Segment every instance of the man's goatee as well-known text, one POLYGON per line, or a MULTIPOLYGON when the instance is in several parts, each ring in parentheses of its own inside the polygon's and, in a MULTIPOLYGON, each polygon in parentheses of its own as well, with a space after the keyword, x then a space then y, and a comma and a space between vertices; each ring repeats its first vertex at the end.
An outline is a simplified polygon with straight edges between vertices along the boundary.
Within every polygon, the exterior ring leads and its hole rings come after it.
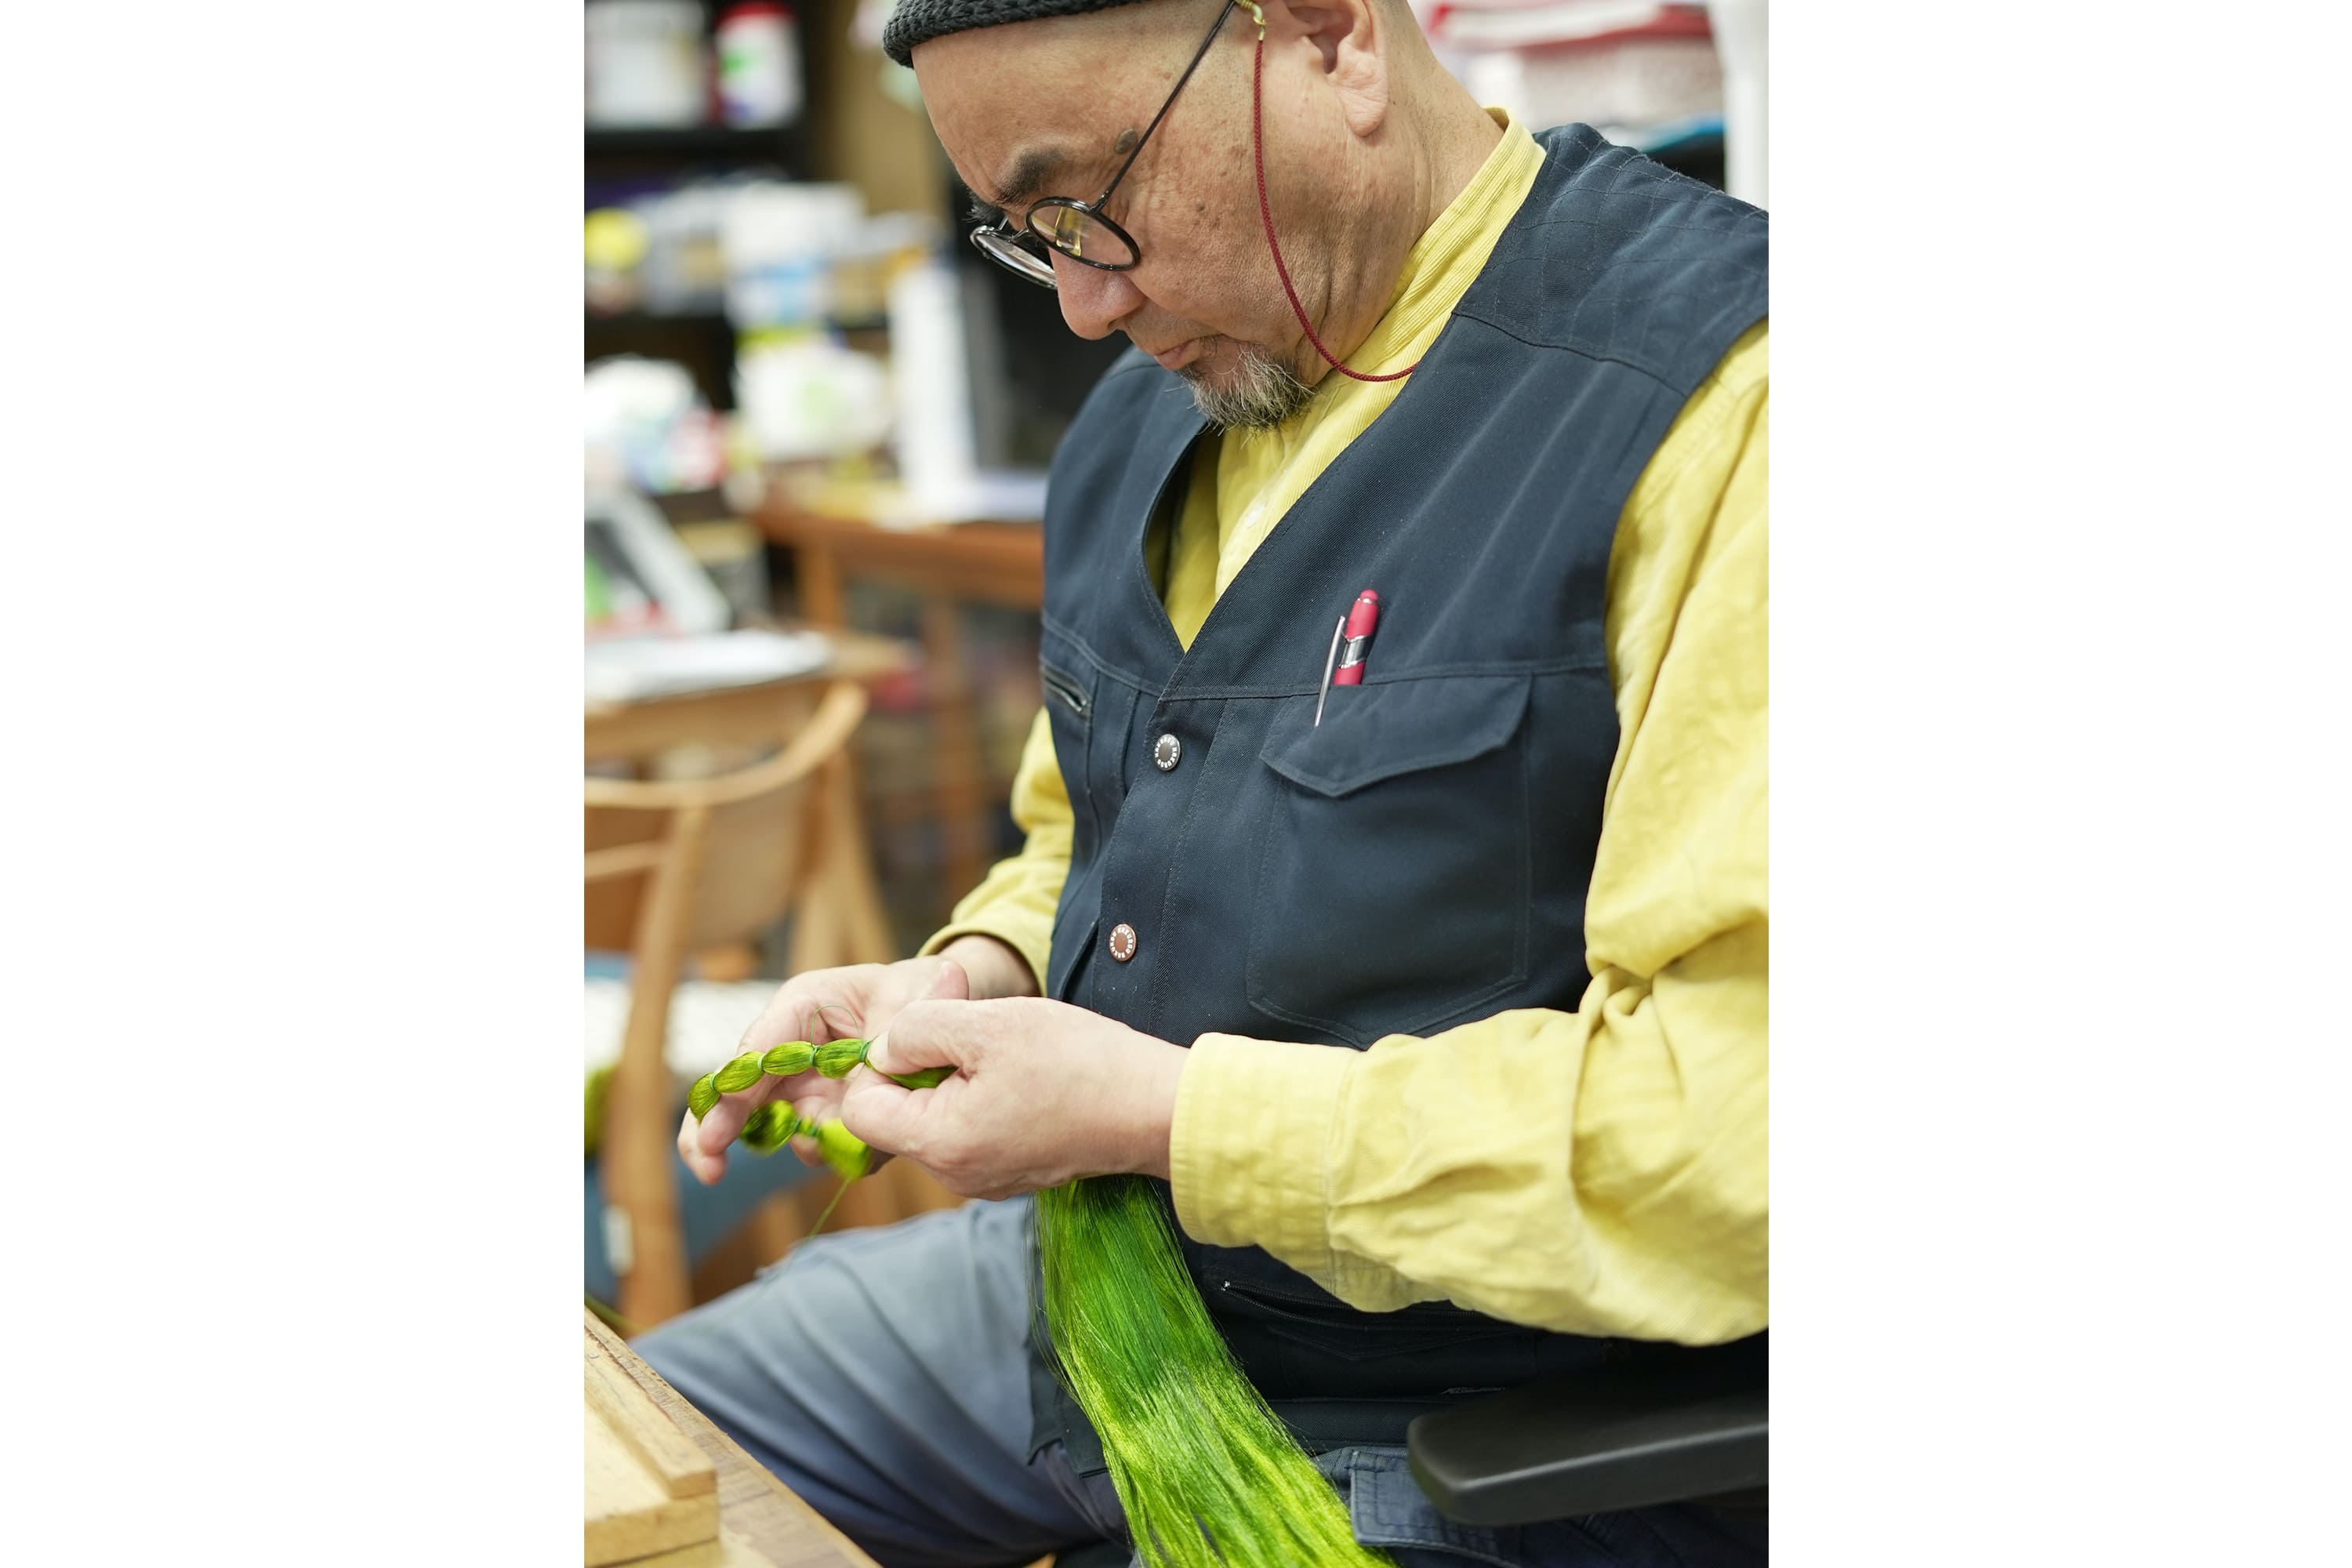
POLYGON ((1190 385, 1197 409, 1217 429, 1271 429, 1285 424, 1302 411, 1312 398, 1314 390, 1299 381, 1286 366, 1273 359, 1257 344, 1243 343, 1235 373, 1239 384, 1226 386, 1210 385, 1201 359, 1178 371, 1190 385))

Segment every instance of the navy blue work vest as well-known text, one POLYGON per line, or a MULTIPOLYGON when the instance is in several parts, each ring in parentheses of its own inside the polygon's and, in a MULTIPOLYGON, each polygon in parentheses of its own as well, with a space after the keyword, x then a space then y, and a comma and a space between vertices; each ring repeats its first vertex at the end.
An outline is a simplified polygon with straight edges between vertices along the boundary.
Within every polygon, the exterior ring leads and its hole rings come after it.
MULTIPOLYGON (((1053 931, 1047 992, 1181 1045, 1209 1030, 1360 1049, 1388 1033, 1424 1035, 1515 1008, 1575 1009, 1589 980, 1582 919, 1619 731, 1602 624, 1612 540, 1628 494, 1678 412, 1733 342, 1767 313, 1767 217, 1757 210, 1574 126, 1544 132, 1542 173, 1485 267, 1396 400, 1300 497, 1223 594, 1188 651, 1178 643, 1147 562, 1181 506, 1188 454, 1205 428, 1181 380, 1135 352, 1104 374, 1057 452, 1047 495, 1042 671, 1054 742, 1075 815, 1074 856, 1053 931), (1383 605, 1363 685, 1332 689, 1320 727, 1310 723, 1334 623, 1368 585, 1383 605)), ((1606 1353, 1605 1342, 1528 1330, 1439 1302, 1380 1315, 1353 1310, 1262 1250, 1212 1247, 1185 1238, 1191 1272, 1252 1381, 1301 1432, 1352 1441, 1396 1441, 1380 1410, 1552 1376, 1606 1353)))

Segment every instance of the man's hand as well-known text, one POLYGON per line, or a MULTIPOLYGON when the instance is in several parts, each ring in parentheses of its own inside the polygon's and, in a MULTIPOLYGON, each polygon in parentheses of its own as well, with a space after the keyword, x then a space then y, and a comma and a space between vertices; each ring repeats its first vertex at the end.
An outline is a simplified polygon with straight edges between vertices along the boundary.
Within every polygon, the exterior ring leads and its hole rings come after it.
MULTIPOLYGON (((1026 961, 992 937, 967 936, 951 942, 938 954, 888 964, 866 964, 811 972, 786 981, 743 1037, 738 1051, 764 1051, 782 1042, 871 1037, 885 1028, 905 1006, 920 999, 1018 995, 1034 992, 1026 961)), ((747 1089, 722 1097, 698 1122, 689 1110, 681 1126, 677 1147, 690 1171, 706 1185, 718 1182, 725 1172, 728 1151, 753 1110, 776 1099, 790 1101, 805 1119, 838 1120, 845 1085, 811 1070, 787 1079, 764 1075, 747 1089)), ((807 1164, 822 1163, 815 1141, 803 1136, 793 1141, 793 1151, 807 1164)), ((877 1166, 889 1156, 877 1150, 877 1166)))
POLYGON ((1131 1173, 1166 1177, 1177 1084, 1188 1058, 1183 1049, 1076 1006, 1041 998, 980 1001, 925 1000, 903 1007, 869 1049, 868 1064, 845 1079, 840 1115, 850 1131, 875 1147, 908 1155, 962 1197, 999 1198, 1062 1184, 1082 1175, 1131 1173), (907 1090, 881 1075, 953 1066, 959 1072, 929 1090, 907 1090))

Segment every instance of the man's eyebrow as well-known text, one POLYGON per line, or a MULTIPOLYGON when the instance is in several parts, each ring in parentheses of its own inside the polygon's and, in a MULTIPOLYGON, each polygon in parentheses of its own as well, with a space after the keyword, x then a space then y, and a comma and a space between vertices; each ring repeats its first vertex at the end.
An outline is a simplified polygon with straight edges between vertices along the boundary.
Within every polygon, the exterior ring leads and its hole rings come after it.
POLYGON ((1045 188, 1071 162, 1063 149, 1048 147, 1033 147, 1023 150, 999 181, 992 200, 1002 209, 1013 208, 1036 196, 1045 194, 1045 188))

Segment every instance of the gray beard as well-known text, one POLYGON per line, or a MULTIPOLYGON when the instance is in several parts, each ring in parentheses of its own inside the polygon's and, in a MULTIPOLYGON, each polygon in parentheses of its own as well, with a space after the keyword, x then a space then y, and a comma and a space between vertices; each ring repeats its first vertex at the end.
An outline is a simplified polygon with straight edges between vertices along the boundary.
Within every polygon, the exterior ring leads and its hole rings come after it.
POLYGON ((1257 344, 1241 344, 1238 385, 1213 388, 1196 375, 1196 365, 1188 365, 1178 373, 1188 382, 1198 411, 1217 429, 1271 429, 1286 423, 1303 410, 1313 396, 1313 389, 1301 383, 1287 367, 1269 357, 1257 344))

